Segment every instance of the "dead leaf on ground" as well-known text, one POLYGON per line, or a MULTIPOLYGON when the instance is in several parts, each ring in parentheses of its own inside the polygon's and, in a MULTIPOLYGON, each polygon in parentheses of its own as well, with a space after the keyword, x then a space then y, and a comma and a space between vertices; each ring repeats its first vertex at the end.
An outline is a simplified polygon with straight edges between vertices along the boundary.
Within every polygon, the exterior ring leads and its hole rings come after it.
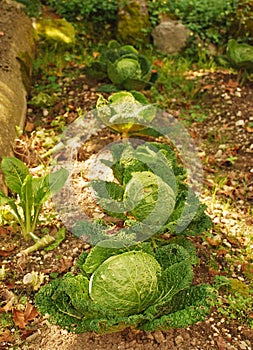
POLYGON ((96 51, 92 53, 93 58, 95 59, 99 57, 100 56, 100 52, 96 52, 96 51))
POLYGON ((9 230, 5 227, 0 227, 0 235, 4 235, 9 234, 9 230))
POLYGON ((11 342, 13 341, 13 337, 10 330, 8 329, 6 329, 0 336, 0 344, 4 342, 11 342))
POLYGON ((4 312, 6 313, 11 310, 12 310, 16 300, 16 297, 14 293, 6 289, 2 289, 0 292, 0 296, 3 301, 7 303, 2 307, 0 308, 0 312, 4 312))
POLYGON ((24 316, 24 313, 23 312, 16 309, 14 309, 13 312, 13 320, 16 326, 21 329, 25 329, 26 324, 24 316))
POLYGON ((204 86, 203 85, 202 90, 213 90, 215 86, 212 84, 208 84, 204 86))
POLYGON ((27 121, 26 123, 25 130, 27 132, 32 132, 35 128, 35 124, 31 122, 27 121))
POLYGON ((160 68, 164 67, 165 63, 161 60, 158 59, 153 62, 154 66, 156 66, 160 68))
POLYGON ((38 314, 38 312, 36 308, 36 307, 29 303, 27 303, 26 308, 24 313, 25 317, 25 320, 29 321, 34 319, 38 314))
POLYGON ((16 326, 20 328, 21 329, 25 329, 26 326, 28 322, 32 320, 38 315, 38 311, 37 310, 34 306, 29 303, 27 303, 26 307, 24 312, 21 311, 16 309, 13 310, 13 320, 16 326))
POLYGON ((22 272, 23 271, 27 264, 29 258, 27 254, 21 254, 21 255, 18 260, 17 262, 18 270, 19 268, 22 272))
POLYGON ((22 331, 22 333, 20 337, 23 341, 24 340, 28 337, 34 333, 34 330, 30 329, 31 330, 26 330, 22 331))
POLYGON ((2 257, 6 257, 12 255, 13 251, 15 250, 16 246, 15 244, 12 244, 8 247, 2 247, 0 250, 0 256, 2 257))
POLYGON ((247 132, 252 133, 253 133, 253 128, 248 126, 247 125, 246 130, 247 132))
POLYGON ((238 81, 236 81, 229 79, 228 84, 227 82, 226 86, 235 88, 239 86, 239 85, 238 81))
POLYGON ((64 258, 60 260, 60 263, 61 265, 58 270, 60 273, 65 272, 71 267, 72 267, 73 263, 72 259, 70 258, 64 259, 64 258))
POLYGON ((210 237, 206 237, 206 241, 212 246, 216 247, 220 245, 221 244, 221 240, 217 240, 213 239, 210 237))
POLYGON ((217 340, 216 341, 218 348, 218 350, 225 350, 227 349, 226 344, 222 336, 219 336, 217 340))

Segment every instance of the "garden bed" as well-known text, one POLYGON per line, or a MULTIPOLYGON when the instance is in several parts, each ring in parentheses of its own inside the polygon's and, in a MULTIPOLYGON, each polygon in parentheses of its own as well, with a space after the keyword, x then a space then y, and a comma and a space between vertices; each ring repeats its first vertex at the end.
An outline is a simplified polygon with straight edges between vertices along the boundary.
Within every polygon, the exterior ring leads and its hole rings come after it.
MULTIPOLYGON (((39 315, 34 305, 34 295, 36 291, 28 284, 24 284, 24 277, 33 271, 43 277, 42 284, 69 271, 74 271, 78 257, 82 252, 90 249, 89 243, 75 237, 72 233, 67 231, 64 241, 52 251, 37 251, 26 257, 20 255, 20 251, 31 244, 20 239, 18 226, 3 224, 0 230, 2 244, 1 255, 2 263, 6 268, 6 276, 1 282, 1 308, 6 317, 6 327, 0 338, 2 349, 39 349, 43 350, 98 349, 164 349, 251 350, 253 342, 252 319, 252 302, 244 301, 252 297, 252 229, 253 171, 252 154, 253 150, 252 105, 253 86, 250 81, 240 87, 236 81, 236 76, 225 70, 224 71, 196 71, 190 72, 187 78, 195 80, 198 86, 198 109, 192 104, 186 116, 182 115, 180 101, 175 98, 168 111, 186 125, 197 146, 204 170, 204 185, 200 200, 207 205, 207 211, 213 222, 213 228, 199 237, 192 237, 191 240, 197 248, 199 263, 194 269, 195 276, 194 283, 213 283, 217 275, 232 278, 238 282, 236 289, 237 297, 231 300, 222 289, 205 321, 189 327, 164 331, 147 332, 129 329, 114 334, 98 335, 92 332, 84 334, 72 334, 56 326, 50 325, 47 318, 39 315), (202 111, 210 114, 202 121, 198 121, 202 111)), ((62 76, 55 75, 54 83, 57 84, 58 101, 49 107, 28 107, 25 132, 16 140, 15 155, 24 161, 35 174, 48 165, 49 159, 43 156, 50 150, 50 142, 61 134, 64 127, 69 125, 83 112, 92 110, 95 106, 98 96, 96 90, 99 85, 96 81, 89 80, 82 71, 82 65, 70 62, 65 65, 62 76)), ((85 161, 97 154, 104 145, 116 141, 118 136, 104 128, 101 133, 90 138, 79 151, 79 161, 85 161)), ((44 209, 41 224, 36 233, 40 234, 49 233, 53 234, 63 225, 49 203, 44 209)), ((35 84, 43 86, 45 82, 36 78, 35 84)), ((86 202, 80 190, 81 197, 76 201, 86 202)), ((150 98, 150 91, 144 91, 145 97, 150 98)), ((32 88, 31 97, 36 93, 32 88)), ((91 207, 89 213, 95 215, 91 207)))

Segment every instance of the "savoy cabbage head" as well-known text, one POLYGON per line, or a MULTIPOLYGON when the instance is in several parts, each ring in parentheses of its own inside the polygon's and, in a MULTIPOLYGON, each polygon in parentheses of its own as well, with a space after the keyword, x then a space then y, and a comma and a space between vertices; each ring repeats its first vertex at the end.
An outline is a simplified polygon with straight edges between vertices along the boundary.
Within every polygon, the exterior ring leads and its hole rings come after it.
POLYGON ((151 331, 159 329, 164 330, 174 327, 185 327, 199 321, 203 320, 209 312, 211 299, 213 294, 209 285, 198 285, 192 286, 192 281, 194 276, 190 256, 186 249, 174 243, 161 245, 155 250, 149 242, 145 242, 130 248, 111 248, 98 245, 92 248, 89 253, 85 252, 80 258, 78 263, 81 272, 77 274, 68 273, 42 287, 35 297, 36 306, 41 313, 50 315, 50 322, 77 333, 93 331, 100 333, 108 333, 121 330, 129 326, 142 330, 151 331))
POLYGON ((114 312, 121 316, 127 316, 140 313, 153 303, 157 297, 158 293, 158 280, 161 274, 161 267, 157 261, 152 255, 139 251, 132 251, 112 256, 102 263, 95 271, 92 275, 89 285, 89 291, 91 299, 96 303, 107 308, 108 312, 114 312), (112 287, 113 285, 117 286, 117 291, 112 292, 112 287))
POLYGON ((147 225, 156 225, 160 226, 165 224, 173 211, 175 204, 175 193, 172 188, 157 175, 149 171, 144 171, 140 172, 133 172, 132 177, 125 187, 123 198, 123 202, 125 207, 125 210, 137 220, 142 222, 147 225))
POLYGON ((177 161, 175 154, 169 145, 152 142, 146 142, 134 148, 130 142, 123 144, 114 144, 111 149, 113 161, 104 160, 103 163, 110 167, 113 171, 115 181, 111 181, 95 180, 91 181, 91 185, 95 192, 98 203, 108 215, 124 220, 124 225, 127 233, 131 232, 138 236, 137 240, 145 240, 146 238, 141 239, 141 235, 146 234, 148 238, 152 235, 167 232, 170 234, 183 235, 199 235, 205 230, 211 227, 212 223, 210 218, 205 213, 206 206, 200 203, 198 197, 187 185, 187 174, 184 168, 177 161))
POLYGON ((131 45, 120 45, 117 41, 113 40, 108 43, 107 47, 101 52, 98 60, 92 62, 89 66, 85 68, 85 73, 94 78, 101 80, 108 77, 114 85, 113 86, 114 90, 119 91, 119 89, 132 90, 141 90, 152 85, 151 81, 154 80, 154 75, 152 72, 152 67, 146 56, 142 55, 131 45))

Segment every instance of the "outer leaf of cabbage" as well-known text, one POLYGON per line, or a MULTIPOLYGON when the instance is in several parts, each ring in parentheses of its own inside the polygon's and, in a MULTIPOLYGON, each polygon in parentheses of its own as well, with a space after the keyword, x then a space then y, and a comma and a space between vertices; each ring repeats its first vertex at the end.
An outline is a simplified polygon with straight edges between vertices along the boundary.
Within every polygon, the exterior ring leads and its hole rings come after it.
POLYGON ((144 323, 138 328, 149 332, 159 330, 167 330, 173 328, 184 328, 193 324, 197 322, 203 321, 210 311, 210 300, 214 298, 215 294, 210 286, 211 285, 204 284, 202 285, 192 286, 177 293, 167 305, 167 307, 163 309, 163 313, 162 316, 144 323))
POLYGON ((190 266, 191 262, 191 261, 189 253, 185 248, 177 244, 173 243, 162 246, 160 247, 159 247, 156 252, 155 257, 163 269, 167 269, 169 267, 182 261, 187 261, 190 266))
POLYGON ((125 190, 123 199, 124 201, 126 210, 135 217, 137 221, 141 221, 146 224, 155 225, 164 225, 173 211, 175 203, 175 194, 171 187, 158 176, 148 171, 144 171, 140 172, 132 173, 132 178, 127 184, 125 190))
POLYGON ((90 298, 96 303, 110 312, 117 313, 117 315, 126 316, 140 313, 156 300, 158 292, 158 282, 161 272, 161 268, 158 262, 149 254, 139 251, 133 251, 110 257, 99 266, 90 279, 89 288, 90 298))
POLYGON ((115 182, 112 182, 100 180, 93 180, 92 182, 91 180, 91 185, 94 191, 96 192, 96 196, 100 205, 104 210, 104 211, 110 215, 112 215, 121 219, 125 221, 126 217, 124 214, 124 207, 122 202, 124 190, 123 189, 120 185, 115 182))
POLYGON ((91 274, 106 260, 110 257, 116 255, 125 253, 133 250, 136 251, 141 251, 154 256, 154 252, 150 242, 143 242, 133 246, 126 246, 125 248, 123 242, 113 239, 107 238, 107 240, 102 241, 95 245, 85 257, 84 262, 79 256, 78 262, 78 266, 81 262, 81 269, 87 274, 91 274), (81 260, 79 263, 79 259, 81 260))

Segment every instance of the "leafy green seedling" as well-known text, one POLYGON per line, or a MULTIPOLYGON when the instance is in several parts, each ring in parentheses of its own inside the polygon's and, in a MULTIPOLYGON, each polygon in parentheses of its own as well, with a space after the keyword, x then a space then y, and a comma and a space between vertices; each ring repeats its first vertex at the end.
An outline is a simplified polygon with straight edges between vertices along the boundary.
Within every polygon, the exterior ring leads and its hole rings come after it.
POLYGON ((42 177, 36 178, 31 175, 27 166, 19 159, 12 157, 4 157, 1 163, 2 172, 4 173, 6 183, 12 195, 9 197, 5 195, 1 190, 0 193, 0 205, 7 205, 9 206, 14 217, 20 226, 25 240, 31 238, 38 244, 39 238, 34 233, 43 204, 52 196, 56 194, 64 185, 68 177, 68 171, 62 168, 55 172, 42 177))

